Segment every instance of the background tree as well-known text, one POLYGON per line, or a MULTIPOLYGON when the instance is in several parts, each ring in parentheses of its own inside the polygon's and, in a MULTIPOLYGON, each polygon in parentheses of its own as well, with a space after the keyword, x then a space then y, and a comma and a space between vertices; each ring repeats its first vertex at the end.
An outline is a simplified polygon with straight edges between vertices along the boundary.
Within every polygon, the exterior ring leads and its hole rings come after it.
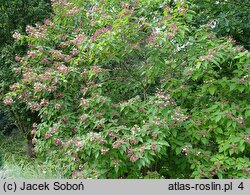
POLYGON ((247 0, 220 0, 216 1, 212 0, 201 1, 197 0, 191 0, 194 9, 198 14, 195 21, 196 25, 199 26, 208 23, 213 27, 213 31, 217 33, 215 34, 220 37, 231 36, 235 40, 237 44, 242 45, 249 50, 250 48, 250 7, 250 2, 247 0))
POLYGON ((13 33, 20 33, 24 34, 27 25, 35 25, 36 22, 42 22, 46 18, 51 17, 52 9, 50 4, 50 0, 0 0, 0 19, 1 17, 0 26, 0 64, 1 68, 0 75, 0 101, 1 99, 0 108, 0 131, 5 129, 7 134, 14 127, 13 122, 21 121, 24 127, 28 116, 22 116, 22 114, 17 112, 15 115, 4 107, 2 103, 3 95, 9 90, 9 86, 16 81, 17 77, 15 71, 16 66, 17 68, 17 59, 25 53, 27 48, 27 44, 18 44, 14 42, 13 33))

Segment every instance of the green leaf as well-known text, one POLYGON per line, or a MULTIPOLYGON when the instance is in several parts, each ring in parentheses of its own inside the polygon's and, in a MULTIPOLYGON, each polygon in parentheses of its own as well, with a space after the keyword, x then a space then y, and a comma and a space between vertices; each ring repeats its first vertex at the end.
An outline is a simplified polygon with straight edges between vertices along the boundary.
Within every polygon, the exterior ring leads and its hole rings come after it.
POLYGON ((250 110, 246 110, 245 112, 245 116, 246 118, 250 116, 250 110))
POLYGON ((230 89, 230 91, 234 90, 236 87, 236 85, 237 84, 233 83, 229 85, 230 89))
POLYGON ((216 90, 216 86, 212 85, 214 86, 209 87, 209 89, 208 90, 211 95, 215 95, 214 94, 216 90))
POLYGON ((182 149, 183 148, 177 147, 176 149, 176 153, 177 155, 181 153, 182 149))
POLYGON ((217 115, 215 119, 216 122, 219 122, 221 120, 222 116, 221 114, 219 115, 217 115))

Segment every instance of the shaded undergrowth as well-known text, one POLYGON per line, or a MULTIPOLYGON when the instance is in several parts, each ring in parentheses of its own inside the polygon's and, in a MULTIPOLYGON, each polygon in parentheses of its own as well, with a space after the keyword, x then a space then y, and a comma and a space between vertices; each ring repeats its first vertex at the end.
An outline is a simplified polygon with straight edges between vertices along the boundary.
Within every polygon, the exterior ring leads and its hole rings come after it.
POLYGON ((55 164, 51 164, 38 161, 36 158, 30 158, 26 153, 25 144, 21 135, 17 130, 13 130, 9 136, 0 135, 0 173, 0 179, 44 179, 63 178, 59 169, 55 164))

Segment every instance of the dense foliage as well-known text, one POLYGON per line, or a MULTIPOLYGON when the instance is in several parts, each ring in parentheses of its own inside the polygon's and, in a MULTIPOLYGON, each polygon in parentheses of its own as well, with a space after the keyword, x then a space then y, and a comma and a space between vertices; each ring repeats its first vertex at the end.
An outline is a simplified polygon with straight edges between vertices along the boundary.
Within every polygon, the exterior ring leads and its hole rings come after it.
POLYGON ((1 0, 0 3, 0 60, 0 69, 1 67, 0 76, 0 131, 4 130, 8 134, 13 126, 12 121, 10 116, 13 115, 7 110, 3 109, 3 105, 2 102, 4 94, 9 90, 9 85, 15 83, 16 81, 15 73, 12 68, 16 68, 18 65, 15 59, 15 55, 23 55, 26 53, 27 45, 21 45, 14 42, 13 33, 18 32, 24 34, 25 32, 26 25, 33 25, 37 22, 41 22, 46 18, 50 17, 52 10, 50 3, 50 0, 1 0))
POLYGON ((220 1, 208 0, 203 1, 197 0, 189 0, 193 3, 194 9, 198 12, 196 19, 196 25, 201 25, 205 22, 209 22, 213 27, 213 31, 219 36, 232 36, 238 44, 242 45, 249 50, 250 48, 250 8, 250 0, 218 0, 220 1))
POLYGON ((210 23, 197 26, 195 20, 196 15, 188 1, 149 0, 131 1, 101 1, 92 0, 80 1, 53 0, 54 19, 45 19, 44 23, 26 27, 27 35, 22 35, 17 32, 13 33, 18 45, 29 44, 28 53, 22 57, 17 55, 15 59, 19 65, 14 69, 17 82, 10 86, 10 92, 4 97, 4 103, 10 108, 17 119, 16 124, 20 130, 33 136, 34 154, 38 158, 47 162, 56 162, 64 171, 65 177, 82 178, 244 178, 249 177, 249 141, 250 137, 249 126, 250 109, 249 102, 249 75, 250 54, 243 46, 235 46, 233 38, 217 38, 210 23))

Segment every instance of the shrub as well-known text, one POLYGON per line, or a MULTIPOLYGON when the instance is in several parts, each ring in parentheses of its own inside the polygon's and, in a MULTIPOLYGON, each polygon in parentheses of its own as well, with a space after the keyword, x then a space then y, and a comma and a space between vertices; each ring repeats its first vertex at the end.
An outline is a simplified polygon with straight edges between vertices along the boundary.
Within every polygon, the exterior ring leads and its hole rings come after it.
POLYGON ((249 81, 247 76, 249 69, 249 52, 240 47, 234 47, 230 40, 216 38, 207 26, 194 29, 191 19, 196 15, 183 0, 170 4, 165 0, 151 1, 88 1, 80 2, 71 0, 70 3, 63 1, 52 1, 55 14, 53 20, 45 20, 44 24, 36 27, 27 26, 28 36, 18 36, 19 41, 27 42, 30 46, 26 56, 18 60, 21 64, 15 71, 21 78, 10 87, 12 91, 7 94, 4 101, 14 111, 29 113, 29 131, 34 137, 32 141, 35 146, 35 153, 38 158, 55 163, 64 168, 65 177, 82 178, 134 178, 151 177, 151 172, 160 177, 171 178, 232 178, 248 177, 249 133, 248 125, 249 109, 247 105, 249 94, 249 81))

